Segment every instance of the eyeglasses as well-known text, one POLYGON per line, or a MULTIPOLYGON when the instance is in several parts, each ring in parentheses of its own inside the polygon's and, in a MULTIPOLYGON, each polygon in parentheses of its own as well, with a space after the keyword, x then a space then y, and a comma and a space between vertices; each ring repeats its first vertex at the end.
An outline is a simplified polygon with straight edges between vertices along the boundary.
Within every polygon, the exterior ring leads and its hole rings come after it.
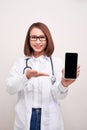
POLYGON ((38 38, 40 41, 46 41, 46 36, 42 35, 38 36, 34 35, 31 35, 30 38, 31 41, 37 41, 38 38))

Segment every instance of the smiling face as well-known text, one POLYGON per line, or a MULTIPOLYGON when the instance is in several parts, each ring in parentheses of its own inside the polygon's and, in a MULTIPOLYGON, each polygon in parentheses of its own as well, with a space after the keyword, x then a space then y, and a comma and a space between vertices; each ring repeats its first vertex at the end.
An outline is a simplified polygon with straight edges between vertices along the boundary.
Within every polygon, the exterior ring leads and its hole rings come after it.
POLYGON ((39 57, 39 56, 44 54, 44 49, 45 49, 47 44, 46 37, 42 31, 38 28, 35 27, 31 29, 33 30, 30 31, 30 45, 33 50, 33 54, 35 57, 39 57))

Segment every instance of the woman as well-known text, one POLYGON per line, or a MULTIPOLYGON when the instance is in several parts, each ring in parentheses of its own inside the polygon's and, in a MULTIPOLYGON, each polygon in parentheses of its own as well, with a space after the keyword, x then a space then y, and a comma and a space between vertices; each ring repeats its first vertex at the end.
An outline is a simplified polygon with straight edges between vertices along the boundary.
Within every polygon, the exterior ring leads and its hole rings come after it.
MULTIPOLYGON (((45 24, 38 22, 37 23, 33 23, 28 30, 25 41, 24 50, 24 52, 25 56, 17 61, 12 68, 9 75, 7 79, 7 90, 10 94, 14 94, 16 93, 18 94, 18 98, 15 110, 16 110, 16 114, 15 121, 14 130, 64 130, 63 123, 60 110, 60 106, 58 101, 66 97, 68 92, 68 86, 76 80, 66 80, 62 77, 64 77, 64 71, 62 61, 58 58, 52 56, 54 49, 54 45, 52 37, 50 32, 48 28, 45 24)), ((78 65, 77 71, 77 75, 79 75, 80 68, 78 65)))

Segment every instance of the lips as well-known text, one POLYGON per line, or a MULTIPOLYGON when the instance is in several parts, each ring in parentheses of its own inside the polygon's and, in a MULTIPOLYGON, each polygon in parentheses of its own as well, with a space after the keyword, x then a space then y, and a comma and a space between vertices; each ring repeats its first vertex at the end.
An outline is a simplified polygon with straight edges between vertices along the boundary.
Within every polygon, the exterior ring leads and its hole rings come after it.
POLYGON ((35 45, 33 46, 37 49, 39 49, 43 46, 41 45, 35 45))

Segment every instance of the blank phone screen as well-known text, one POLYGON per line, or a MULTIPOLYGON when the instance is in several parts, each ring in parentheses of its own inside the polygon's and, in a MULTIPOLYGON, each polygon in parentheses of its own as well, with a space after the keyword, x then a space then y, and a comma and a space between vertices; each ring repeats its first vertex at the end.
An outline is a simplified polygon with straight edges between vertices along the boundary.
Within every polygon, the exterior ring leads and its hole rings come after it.
POLYGON ((64 77, 70 79, 76 79, 77 75, 77 63, 78 57, 78 53, 66 53, 65 56, 65 72, 64 77))

